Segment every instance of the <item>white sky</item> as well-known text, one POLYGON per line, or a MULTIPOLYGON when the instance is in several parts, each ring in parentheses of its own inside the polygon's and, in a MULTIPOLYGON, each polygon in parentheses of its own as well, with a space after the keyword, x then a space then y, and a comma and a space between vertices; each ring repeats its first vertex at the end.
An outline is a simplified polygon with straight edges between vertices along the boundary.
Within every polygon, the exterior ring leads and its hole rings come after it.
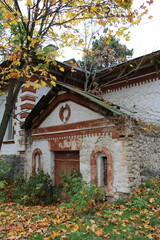
MULTIPOLYGON (((149 6, 148 4, 148 9, 149 11, 148 16, 152 15, 153 17, 150 21, 146 15, 139 25, 132 27, 129 29, 131 33, 130 36, 130 41, 125 42, 127 41, 122 40, 121 42, 126 45, 129 49, 134 49, 133 59, 134 58, 135 58, 155 51, 160 50, 160 0, 154 0, 154 3, 149 6)), ((70 50, 65 52, 65 59, 75 58, 77 60, 81 58, 75 51, 70 50)), ((138 4, 138 6, 142 4, 146 0, 133 0, 133 3, 136 7, 138 4)), ((60 58, 59 61, 64 61, 64 59, 60 58)))
MULTIPOLYGON (((145 17, 141 23, 137 26, 133 27, 129 29, 131 33, 129 42, 124 42, 127 46, 128 48, 132 48, 134 49, 134 53, 133 57, 136 57, 144 55, 148 53, 150 53, 157 50, 160 50, 160 0, 154 0, 154 3, 150 6, 148 8, 149 12, 149 16, 151 15, 154 17, 150 20, 148 20, 147 16, 145 17)), ((137 3, 144 2, 141 0, 134 0, 134 2, 139 2, 137 3)))

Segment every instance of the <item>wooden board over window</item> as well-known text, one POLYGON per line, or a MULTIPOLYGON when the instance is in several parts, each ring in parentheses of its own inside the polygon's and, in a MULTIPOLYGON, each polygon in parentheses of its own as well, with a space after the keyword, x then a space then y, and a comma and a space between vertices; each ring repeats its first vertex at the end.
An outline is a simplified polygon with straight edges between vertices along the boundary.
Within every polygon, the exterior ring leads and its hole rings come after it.
POLYGON ((73 169, 79 170, 80 169, 79 152, 80 151, 59 151, 55 152, 55 185, 61 184, 62 180, 61 174, 64 173, 69 173, 73 169))

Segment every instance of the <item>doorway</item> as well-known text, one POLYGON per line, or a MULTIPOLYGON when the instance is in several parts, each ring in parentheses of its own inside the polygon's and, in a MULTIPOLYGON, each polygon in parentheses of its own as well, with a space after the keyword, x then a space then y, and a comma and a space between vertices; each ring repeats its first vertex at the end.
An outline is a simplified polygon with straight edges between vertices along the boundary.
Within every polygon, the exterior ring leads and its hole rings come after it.
POLYGON ((56 151, 55 154, 55 184, 56 186, 62 182, 62 178, 61 174, 63 173, 67 174, 67 173, 71 172, 72 169, 80 170, 80 164, 79 155, 79 151, 56 151))

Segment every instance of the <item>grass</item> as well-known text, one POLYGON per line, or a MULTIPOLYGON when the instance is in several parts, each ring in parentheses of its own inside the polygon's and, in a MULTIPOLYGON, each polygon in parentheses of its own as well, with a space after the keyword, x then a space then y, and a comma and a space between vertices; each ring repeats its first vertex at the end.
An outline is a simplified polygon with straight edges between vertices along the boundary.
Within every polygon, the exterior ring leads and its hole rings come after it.
POLYGON ((124 240, 128 239, 137 240, 160 239, 160 220, 159 216, 160 196, 159 192, 160 186, 160 179, 150 179, 141 186, 132 194, 128 200, 124 199, 117 200, 115 203, 110 203, 106 202, 94 205, 87 213, 81 213, 77 214, 76 209, 67 209, 65 205, 49 206, 24 206, 9 202, 0 204, 0 239, 7 240, 11 239, 14 240, 23 239, 34 240, 50 240, 54 239, 59 240, 63 239, 76 240, 100 240, 109 239, 124 240))

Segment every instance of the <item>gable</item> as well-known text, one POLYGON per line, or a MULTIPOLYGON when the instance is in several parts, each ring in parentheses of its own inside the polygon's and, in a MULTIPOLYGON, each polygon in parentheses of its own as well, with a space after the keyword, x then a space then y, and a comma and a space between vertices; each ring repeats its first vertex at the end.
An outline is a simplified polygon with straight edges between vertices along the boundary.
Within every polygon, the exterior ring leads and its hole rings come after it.
POLYGON ((104 117, 101 114, 97 113, 92 110, 77 103, 72 100, 68 101, 67 100, 61 103, 61 101, 52 112, 44 120, 40 125, 39 127, 46 127, 59 125, 67 123, 73 123, 91 120, 100 119, 104 117))
POLYGON ((21 127, 27 130, 31 128, 34 129, 40 126, 46 126, 51 124, 50 121, 54 118, 55 124, 59 125, 61 119, 61 124, 62 124, 70 120, 72 123, 78 121, 77 122, 103 118, 114 114, 119 115, 123 115, 123 112, 118 109, 107 101, 106 100, 83 91, 64 84, 58 83, 56 88, 52 88, 47 95, 42 97, 35 107, 33 108, 31 112, 26 119, 24 125, 21 127), (76 117, 73 118, 74 114, 76 117), (71 116, 71 111, 73 112, 71 116), (71 109, 72 106, 72 110, 71 109))

